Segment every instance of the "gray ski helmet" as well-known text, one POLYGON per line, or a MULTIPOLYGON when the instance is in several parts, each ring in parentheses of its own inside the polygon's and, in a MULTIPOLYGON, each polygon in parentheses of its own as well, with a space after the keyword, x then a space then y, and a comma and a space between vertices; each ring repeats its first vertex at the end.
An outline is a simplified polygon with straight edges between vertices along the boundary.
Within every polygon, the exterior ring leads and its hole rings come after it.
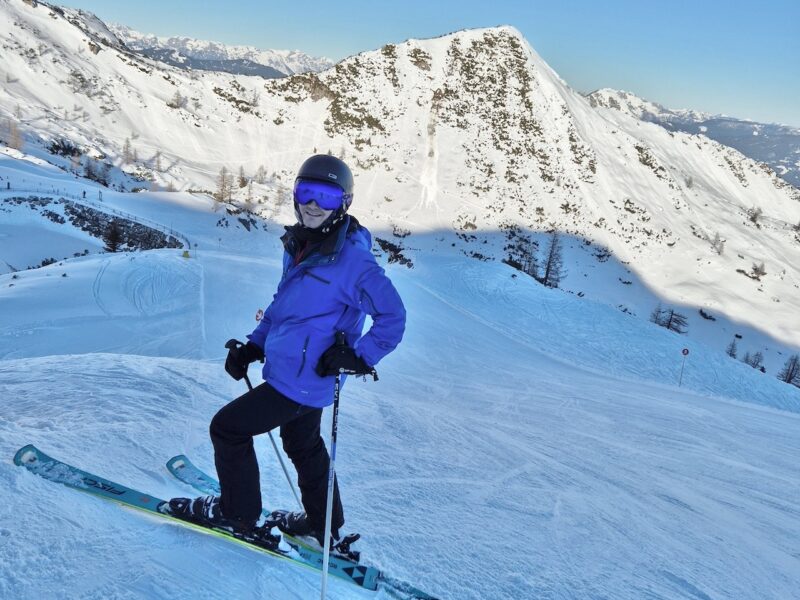
POLYGON ((345 195, 344 197, 345 211, 352 202, 354 183, 352 172, 344 162, 335 156, 324 154, 317 154, 305 160, 298 171, 296 179, 307 179, 321 181, 336 184, 344 190, 345 195))

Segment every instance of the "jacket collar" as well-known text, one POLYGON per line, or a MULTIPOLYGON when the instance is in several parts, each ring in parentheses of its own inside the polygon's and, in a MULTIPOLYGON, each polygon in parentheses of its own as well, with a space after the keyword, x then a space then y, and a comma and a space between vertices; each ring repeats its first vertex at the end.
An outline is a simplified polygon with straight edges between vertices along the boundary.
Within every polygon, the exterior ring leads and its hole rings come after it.
MULTIPOLYGON (((346 215, 340 227, 336 228, 330 235, 323 239, 316 251, 305 258, 300 264, 313 265, 326 264, 335 261, 343 246, 348 235, 360 227, 357 219, 350 215, 346 215)), ((300 242, 294 234, 294 226, 285 226, 286 232, 281 238, 286 252, 291 256, 295 256, 299 248, 300 242)))

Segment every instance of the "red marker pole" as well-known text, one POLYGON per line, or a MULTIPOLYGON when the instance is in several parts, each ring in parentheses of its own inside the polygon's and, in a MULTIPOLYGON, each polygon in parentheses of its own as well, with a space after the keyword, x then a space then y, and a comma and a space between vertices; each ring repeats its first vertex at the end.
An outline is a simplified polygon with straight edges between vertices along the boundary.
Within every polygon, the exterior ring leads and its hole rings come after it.
POLYGON ((685 347, 682 351, 683 359, 680 373, 679 382, 679 387, 681 386, 682 382, 682 378, 686 357, 689 353, 689 350, 685 347))

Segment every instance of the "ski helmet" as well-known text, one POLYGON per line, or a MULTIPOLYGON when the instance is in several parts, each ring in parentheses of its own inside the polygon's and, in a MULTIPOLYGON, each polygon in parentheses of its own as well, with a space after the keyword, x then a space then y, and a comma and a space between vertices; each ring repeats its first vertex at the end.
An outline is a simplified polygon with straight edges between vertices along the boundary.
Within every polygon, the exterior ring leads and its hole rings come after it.
MULTIPOLYGON (((335 210, 321 226, 322 231, 327 231, 342 220, 352 202, 354 183, 352 172, 344 162, 335 156, 324 154, 316 154, 305 160, 298 171, 295 182, 299 180, 307 180, 318 181, 336 185, 342 189, 344 193, 341 206, 335 210)), ((300 223, 303 223, 296 198, 294 202, 295 213, 300 223)))

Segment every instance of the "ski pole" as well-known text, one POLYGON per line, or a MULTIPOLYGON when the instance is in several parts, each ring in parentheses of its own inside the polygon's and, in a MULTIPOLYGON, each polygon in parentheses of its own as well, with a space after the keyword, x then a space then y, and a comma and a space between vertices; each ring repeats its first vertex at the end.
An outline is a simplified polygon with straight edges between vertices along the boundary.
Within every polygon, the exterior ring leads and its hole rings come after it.
MULTIPOLYGON (((330 551, 330 540, 334 490, 335 474, 335 464, 338 424, 338 414, 342 368, 335 378, 331 436, 330 441, 331 451, 328 478, 328 483, 325 526, 323 550, 323 560, 321 588, 321 600, 326 600, 327 581, 330 551)), ((339 331, 336 335, 336 346, 346 346, 345 332, 339 331)))
MULTIPOLYGON (((341 375, 347 371, 341 367, 335 378, 331 434, 330 439, 330 460, 329 467, 325 525, 323 551, 323 557, 321 589, 321 600, 325 600, 327 588, 327 580, 330 554, 333 502, 335 478, 335 464, 338 428, 338 417, 341 379, 341 375)), ((339 330, 336 334, 336 346, 347 346, 345 332, 339 330)), ((374 380, 378 379, 377 372, 373 369, 371 374, 374 380)))
MULTIPOLYGON (((284 472, 286 479, 300 508, 303 509, 303 505, 292 481, 281 454, 275 441, 271 430, 268 434, 276 455, 284 472)), ((236 339, 232 339, 225 343, 226 348, 231 349, 231 348, 245 345, 236 339)), ((246 372, 245 371, 244 378, 249 391, 253 391, 253 387, 246 372)))
POLYGON ((331 452, 328 479, 328 481, 325 530, 324 535, 324 545, 321 590, 321 600, 326 600, 327 580, 330 552, 330 540, 334 489, 335 473, 335 463, 338 422, 339 397, 340 393, 341 374, 337 374, 335 379, 331 437, 330 440, 331 452))

